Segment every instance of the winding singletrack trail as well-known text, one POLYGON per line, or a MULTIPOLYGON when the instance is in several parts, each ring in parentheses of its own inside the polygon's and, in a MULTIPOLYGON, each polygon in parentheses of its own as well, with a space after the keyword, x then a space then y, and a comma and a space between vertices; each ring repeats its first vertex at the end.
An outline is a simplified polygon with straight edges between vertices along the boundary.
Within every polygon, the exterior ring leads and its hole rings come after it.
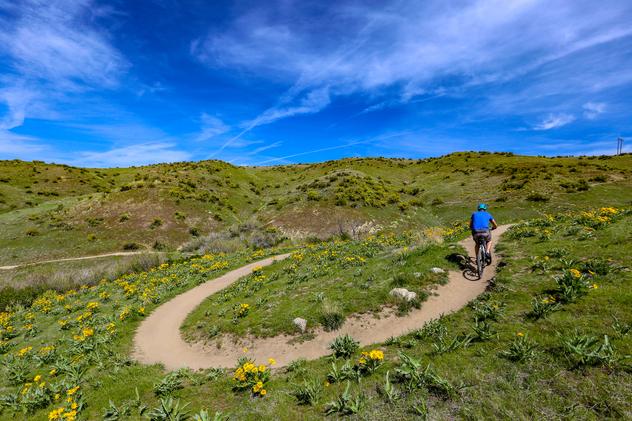
MULTIPOLYGON (((462 308, 486 290, 489 281, 495 276, 497 261, 486 268, 483 279, 474 281, 466 279, 460 271, 450 271, 448 283, 437 287, 419 309, 414 310, 402 318, 391 313, 384 313, 379 319, 371 315, 350 316, 340 330, 328 333, 320 329, 315 330, 313 339, 298 343, 291 343, 292 337, 284 335, 268 338, 253 338, 237 343, 224 339, 221 347, 187 343, 181 336, 180 327, 189 313, 210 295, 219 291, 251 272, 254 267, 267 265, 287 257, 285 254, 247 265, 205 283, 174 298, 156 309, 140 325, 135 335, 133 358, 144 364, 162 364, 170 370, 186 367, 193 369, 200 369, 212 367, 233 367, 239 357, 245 355, 260 363, 265 363, 270 356, 277 360, 277 366, 284 366, 299 358, 314 359, 330 354, 329 345, 337 336, 349 334, 363 346, 384 341, 391 337, 397 337, 419 328, 429 321, 462 308)), ((459 243, 473 254, 475 242, 469 237, 459 243)), ((508 229, 509 225, 503 225, 494 231, 495 242, 508 229)))
POLYGON ((19 268, 49 263, 53 263, 73 261, 88 260, 96 259, 100 258, 118 256, 128 256, 144 254, 155 254, 161 252, 149 251, 133 251, 131 252, 117 252, 95 255, 79 257, 66 258, 47 260, 38 261, 30 263, 25 263, 16 265, 6 266, 0 266, 0 270, 11 270, 19 268))

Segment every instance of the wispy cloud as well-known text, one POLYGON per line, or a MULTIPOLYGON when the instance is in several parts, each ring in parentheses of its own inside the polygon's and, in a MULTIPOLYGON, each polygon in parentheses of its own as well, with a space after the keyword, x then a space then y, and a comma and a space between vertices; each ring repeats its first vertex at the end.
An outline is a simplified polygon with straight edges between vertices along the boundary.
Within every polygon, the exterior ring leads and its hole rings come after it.
POLYGON ((201 118, 201 129, 199 133, 196 138, 197 141, 205 141, 214 138, 219 135, 223 134, 230 130, 230 127, 217 117, 210 115, 206 113, 202 113, 201 118))
POLYGON ((0 154, 12 158, 22 158, 25 156, 43 156, 45 152, 49 152, 47 146, 42 144, 39 139, 34 138, 30 136, 21 135, 13 133, 11 131, 0 129, 0 154))
POLYGON ((566 125, 574 121, 575 117, 570 114, 565 114, 565 113, 553 115, 554 114, 549 115, 533 126, 533 130, 542 131, 558 128, 566 125))
POLYGON ((583 113, 584 117, 590 120, 597 118, 599 115, 604 113, 606 109, 606 104, 601 102, 588 102, 583 105, 584 112, 583 113))
POLYGON ((76 164, 91 167, 113 167, 136 166, 150 164, 158 162, 175 162, 188 160, 192 157, 190 153, 177 149, 176 143, 142 143, 118 148, 114 148, 106 151, 98 152, 91 151, 79 152, 75 160, 76 164))
POLYGON ((6 129, 22 125, 25 118, 45 114, 49 117, 56 112, 58 102, 69 99, 71 95, 93 89, 116 88, 121 75, 129 66, 128 62, 109 42, 108 35, 95 29, 89 24, 91 13, 100 11, 90 0, 44 2, 36 0, 26 0, 18 4, 0 3, 1 16, 0 21, 0 54, 7 65, 0 76, 3 85, 10 87, 0 90, 0 101, 6 104, 8 112, 2 119, 2 126, 6 129))
MULTIPOLYGON (((262 77, 288 84, 288 89, 279 102, 252 120, 253 127, 297 114, 301 111, 318 112, 331 102, 331 97, 356 93, 372 94, 385 87, 400 86, 399 97, 405 102, 417 93, 438 88, 468 87, 494 83, 502 84, 575 53, 630 36, 632 29, 625 18, 630 12, 631 4, 613 1, 598 5, 587 2, 525 0, 509 3, 498 0, 480 0, 468 3, 435 1, 423 2, 408 0, 382 2, 373 6, 344 0, 335 7, 295 4, 289 8, 285 2, 245 11, 225 30, 212 29, 207 36, 198 39, 192 44, 191 53, 212 68, 240 68, 255 77, 262 77), (307 109, 301 105, 305 97, 327 87, 329 99, 307 109)), ((567 78, 563 84, 573 83, 585 90, 605 89, 596 79, 567 78)), ((390 99, 373 106, 377 109, 402 102, 390 99)), ((543 79, 532 83, 544 84, 543 79)), ((565 79, 556 77, 551 82, 565 79)))

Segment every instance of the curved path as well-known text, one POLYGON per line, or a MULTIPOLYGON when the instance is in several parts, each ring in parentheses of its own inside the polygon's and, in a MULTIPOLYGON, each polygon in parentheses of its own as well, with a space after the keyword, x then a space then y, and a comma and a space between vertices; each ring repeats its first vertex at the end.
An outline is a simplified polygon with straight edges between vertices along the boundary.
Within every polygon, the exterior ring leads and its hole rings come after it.
POLYGON ((127 256, 145 254, 157 254, 163 252, 149 251, 145 250, 143 251, 117 252, 87 256, 46 260, 29 263, 25 263, 16 265, 6 266, 0 266, 0 270, 10 270, 14 269, 42 264, 75 261, 96 259, 100 258, 118 256, 127 256))
MULTIPOLYGON (((450 270, 448 283, 437 287, 419 309, 414 310, 404 317, 398 317, 391 312, 382 314, 380 319, 368 314, 348 318, 342 328, 333 332, 326 332, 321 329, 315 330, 313 339, 298 343, 291 343, 293 337, 284 335, 268 338, 252 338, 237 344, 225 338, 221 347, 186 343, 181 336, 180 327, 189 313, 210 295, 223 289, 249 273, 257 266, 268 265, 277 260, 287 258, 285 254, 247 265, 203 284, 174 298, 156 309, 140 325, 135 335, 133 356, 137 361, 148 364, 161 363, 169 370, 185 367, 196 369, 215 367, 234 367, 238 358, 245 355, 263 364, 270 357, 275 358, 279 367, 299 358, 314 359, 330 354, 329 345, 337 336, 347 334, 360 342, 362 346, 382 342, 391 337, 396 337, 423 326, 426 322, 462 308, 484 291, 496 272, 496 259, 486 270, 482 280, 470 281, 460 272, 450 270)), ((459 243, 472 253, 475 245, 469 237, 459 243)), ((506 231, 509 225, 499 227, 494 233, 496 238, 506 231)))

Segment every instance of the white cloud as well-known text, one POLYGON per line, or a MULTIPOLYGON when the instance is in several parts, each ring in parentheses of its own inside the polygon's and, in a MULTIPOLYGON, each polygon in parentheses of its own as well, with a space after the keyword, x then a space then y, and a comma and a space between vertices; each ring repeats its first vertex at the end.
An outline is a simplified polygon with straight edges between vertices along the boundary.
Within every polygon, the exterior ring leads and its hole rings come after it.
POLYGON ((0 17, 0 51, 5 65, 0 80, 7 88, 0 90, 0 102, 5 103, 8 109, 7 114, 1 118, 3 127, 7 128, 21 126, 25 118, 56 115, 56 105, 69 99, 75 94, 96 89, 110 89, 118 87, 121 76, 129 66, 126 60, 111 44, 106 34, 92 27, 90 22, 91 12, 100 10, 90 0, 56 1, 25 0, 18 5, 5 3, 0 3, 0 17))
POLYGON ((201 128, 200 132, 196 138, 199 141, 203 141, 211 139, 217 136, 225 133, 230 130, 230 127, 227 125, 220 119, 214 116, 204 113, 201 116, 201 128))
MULTIPOLYGON (((519 80, 524 75, 583 51, 631 36, 632 28, 625 17, 630 15, 632 4, 613 0, 599 5, 586 1, 521 0, 510 2, 495 0, 445 2, 440 0, 423 2, 409 0, 369 3, 341 0, 334 9, 324 3, 318 6, 284 2, 270 3, 259 9, 250 8, 227 27, 211 29, 208 34, 192 43, 191 52, 197 59, 213 68, 237 68, 253 75, 291 86, 276 105, 264 111, 249 123, 263 124, 306 112, 318 112, 327 106, 335 96, 357 93, 372 94, 386 87, 398 87, 401 100, 380 101, 374 108, 391 106, 408 101, 417 94, 443 90, 444 94, 479 85, 519 80), (327 88, 328 99, 306 109, 301 104, 310 93, 327 88)), ((537 96, 546 91, 550 95, 563 91, 596 91, 630 80, 621 73, 604 84, 596 77, 579 77, 576 64, 574 68, 556 68, 563 73, 549 77, 544 73, 530 82, 538 85, 537 96)))
POLYGON ((185 161, 191 159, 191 154, 174 148, 177 146, 173 143, 158 143, 146 143, 138 144, 112 149, 102 152, 97 152, 91 151, 79 152, 74 164, 89 167, 121 167, 145 165, 160 162, 172 162, 185 161))
POLYGON ((606 104, 601 102, 588 102, 583 105, 584 112, 583 113, 584 117, 590 120, 594 119, 601 114, 605 112, 606 104))
POLYGON ((38 139, 28 136, 16 134, 10 131, 6 130, 0 128, 0 154, 7 159, 14 158, 24 159, 24 156, 40 156, 48 150, 47 146, 41 143, 38 139))
POLYGON ((574 121, 575 119, 574 115, 561 113, 562 114, 551 114, 544 118, 540 122, 533 126, 533 130, 543 131, 561 127, 566 125, 574 121))
POLYGON ((250 122, 245 125, 249 126, 258 126, 271 123, 277 120, 295 115, 317 113, 329 105, 331 100, 328 87, 324 87, 318 89, 312 90, 297 98, 291 98, 292 105, 278 105, 267 110, 250 122))

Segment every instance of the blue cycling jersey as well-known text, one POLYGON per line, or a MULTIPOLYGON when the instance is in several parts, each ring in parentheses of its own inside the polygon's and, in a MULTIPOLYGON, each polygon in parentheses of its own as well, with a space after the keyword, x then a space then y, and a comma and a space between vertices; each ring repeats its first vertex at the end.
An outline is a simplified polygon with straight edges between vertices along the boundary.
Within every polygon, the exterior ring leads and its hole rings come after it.
POLYGON ((490 223, 494 218, 489 212, 485 211, 477 211, 472 214, 471 218, 472 224, 472 230, 477 231, 487 230, 490 229, 490 223))

